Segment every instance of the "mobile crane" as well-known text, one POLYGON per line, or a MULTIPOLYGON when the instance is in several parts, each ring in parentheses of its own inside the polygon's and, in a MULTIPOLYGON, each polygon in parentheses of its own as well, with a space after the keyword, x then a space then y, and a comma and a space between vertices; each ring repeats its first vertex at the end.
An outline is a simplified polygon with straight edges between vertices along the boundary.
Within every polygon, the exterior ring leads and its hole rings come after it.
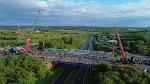
POLYGON ((133 57, 129 58, 128 58, 122 43, 120 36, 119 28, 117 27, 115 27, 115 31, 118 42, 120 51, 120 57, 121 58, 117 59, 117 63, 122 63, 118 65, 121 67, 127 66, 125 65, 127 64, 131 64, 133 66, 140 66, 136 63, 135 62, 133 57))
POLYGON ((23 53, 27 54, 29 50, 29 45, 33 31, 35 30, 35 26, 36 27, 40 17, 42 14, 42 10, 38 10, 35 18, 34 21, 31 32, 29 34, 26 41, 23 49, 23 53))
POLYGON ((124 48, 119 34, 119 30, 116 26, 115 31, 118 41, 120 50, 120 56, 123 58, 127 57, 126 56, 124 48))

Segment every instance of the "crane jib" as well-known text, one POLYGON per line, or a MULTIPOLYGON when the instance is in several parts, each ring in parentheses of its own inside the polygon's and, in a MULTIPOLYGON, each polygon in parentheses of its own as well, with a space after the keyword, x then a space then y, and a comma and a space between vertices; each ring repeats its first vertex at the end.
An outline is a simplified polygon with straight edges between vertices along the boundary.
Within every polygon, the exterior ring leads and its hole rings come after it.
POLYGON ((36 27, 40 17, 42 14, 42 10, 38 10, 35 18, 34 21, 31 32, 30 33, 28 36, 28 37, 25 43, 23 51, 24 53, 28 53, 29 49, 29 45, 33 31, 35 30, 35 26, 36 27))

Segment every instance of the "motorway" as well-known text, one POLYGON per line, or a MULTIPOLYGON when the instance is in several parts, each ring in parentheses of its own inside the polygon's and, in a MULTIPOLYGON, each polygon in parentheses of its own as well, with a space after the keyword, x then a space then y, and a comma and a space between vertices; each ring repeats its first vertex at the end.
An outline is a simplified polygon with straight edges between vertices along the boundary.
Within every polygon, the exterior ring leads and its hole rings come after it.
POLYGON ((74 79, 73 84, 85 84, 86 83, 86 79, 89 73, 91 67, 89 66, 91 65, 83 64, 82 64, 79 69, 78 74, 76 76, 75 81, 74 79))
POLYGON ((93 36, 89 36, 89 38, 88 36, 84 44, 80 49, 81 50, 86 50, 93 51, 93 41, 94 37, 93 36))
MULTIPOLYGON (((85 84, 86 80, 87 77, 86 77, 89 72, 90 68, 91 68, 90 65, 91 64, 81 64, 79 69, 73 82, 73 84, 85 84)), ((69 64, 66 68, 58 78, 53 81, 53 84, 63 84, 64 82, 67 78, 73 69, 73 66, 70 65, 69 64)), ((83 50, 87 50, 92 51, 93 49, 93 43, 92 45, 93 41, 92 43, 93 39, 93 36, 89 36, 89 38, 88 36, 84 44, 80 49, 83 50)))
MULTIPOLYGON (((75 79, 73 82, 73 84, 85 84, 86 83, 86 79, 88 75, 86 75, 90 73, 89 72, 91 69, 91 65, 89 64, 81 64, 79 70, 75 79)), ((87 38, 84 45, 83 46, 82 48, 81 46, 81 50, 86 50, 93 51, 93 41, 94 37, 92 36, 91 36, 87 37, 87 38)))
POLYGON ((54 84, 63 84, 65 80, 66 80, 68 76, 71 72, 73 70, 73 66, 70 64, 66 65, 66 68, 65 69, 60 75, 57 79, 52 82, 54 84))

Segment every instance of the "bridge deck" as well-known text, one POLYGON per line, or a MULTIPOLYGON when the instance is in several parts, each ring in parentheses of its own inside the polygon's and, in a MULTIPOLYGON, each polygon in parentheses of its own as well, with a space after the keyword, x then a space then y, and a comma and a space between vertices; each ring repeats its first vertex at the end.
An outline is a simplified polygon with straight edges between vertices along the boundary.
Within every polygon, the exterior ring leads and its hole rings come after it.
POLYGON ((110 62, 112 54, 113 53, 108 53, 97 51, 80 50, 74 50, 60 49, 56 49, 51 48, 47 49, 44 49, 43 53, 42 51, 43 54, 39 56, 42 57, 42 56, 45 57, 50 61, 54 61, 69 62, 79 63, 90 64, 108 64, 112 63, 110 62))

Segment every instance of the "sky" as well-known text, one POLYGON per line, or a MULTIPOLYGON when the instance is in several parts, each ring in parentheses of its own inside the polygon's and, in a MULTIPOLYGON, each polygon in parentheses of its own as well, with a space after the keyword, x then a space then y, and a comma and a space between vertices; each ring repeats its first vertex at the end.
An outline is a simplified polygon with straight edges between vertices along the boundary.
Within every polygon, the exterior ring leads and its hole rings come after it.
POLYGON ((40 8, 43 12, 43 13, 39 20, 39 25, 54 26, 115 26, 113 25, 122 26, 128 26, 145 27, 150 26, 150 0, 0 0, 0 25, 32 25, 36 14, 38 9, 39 10, 40 8))

